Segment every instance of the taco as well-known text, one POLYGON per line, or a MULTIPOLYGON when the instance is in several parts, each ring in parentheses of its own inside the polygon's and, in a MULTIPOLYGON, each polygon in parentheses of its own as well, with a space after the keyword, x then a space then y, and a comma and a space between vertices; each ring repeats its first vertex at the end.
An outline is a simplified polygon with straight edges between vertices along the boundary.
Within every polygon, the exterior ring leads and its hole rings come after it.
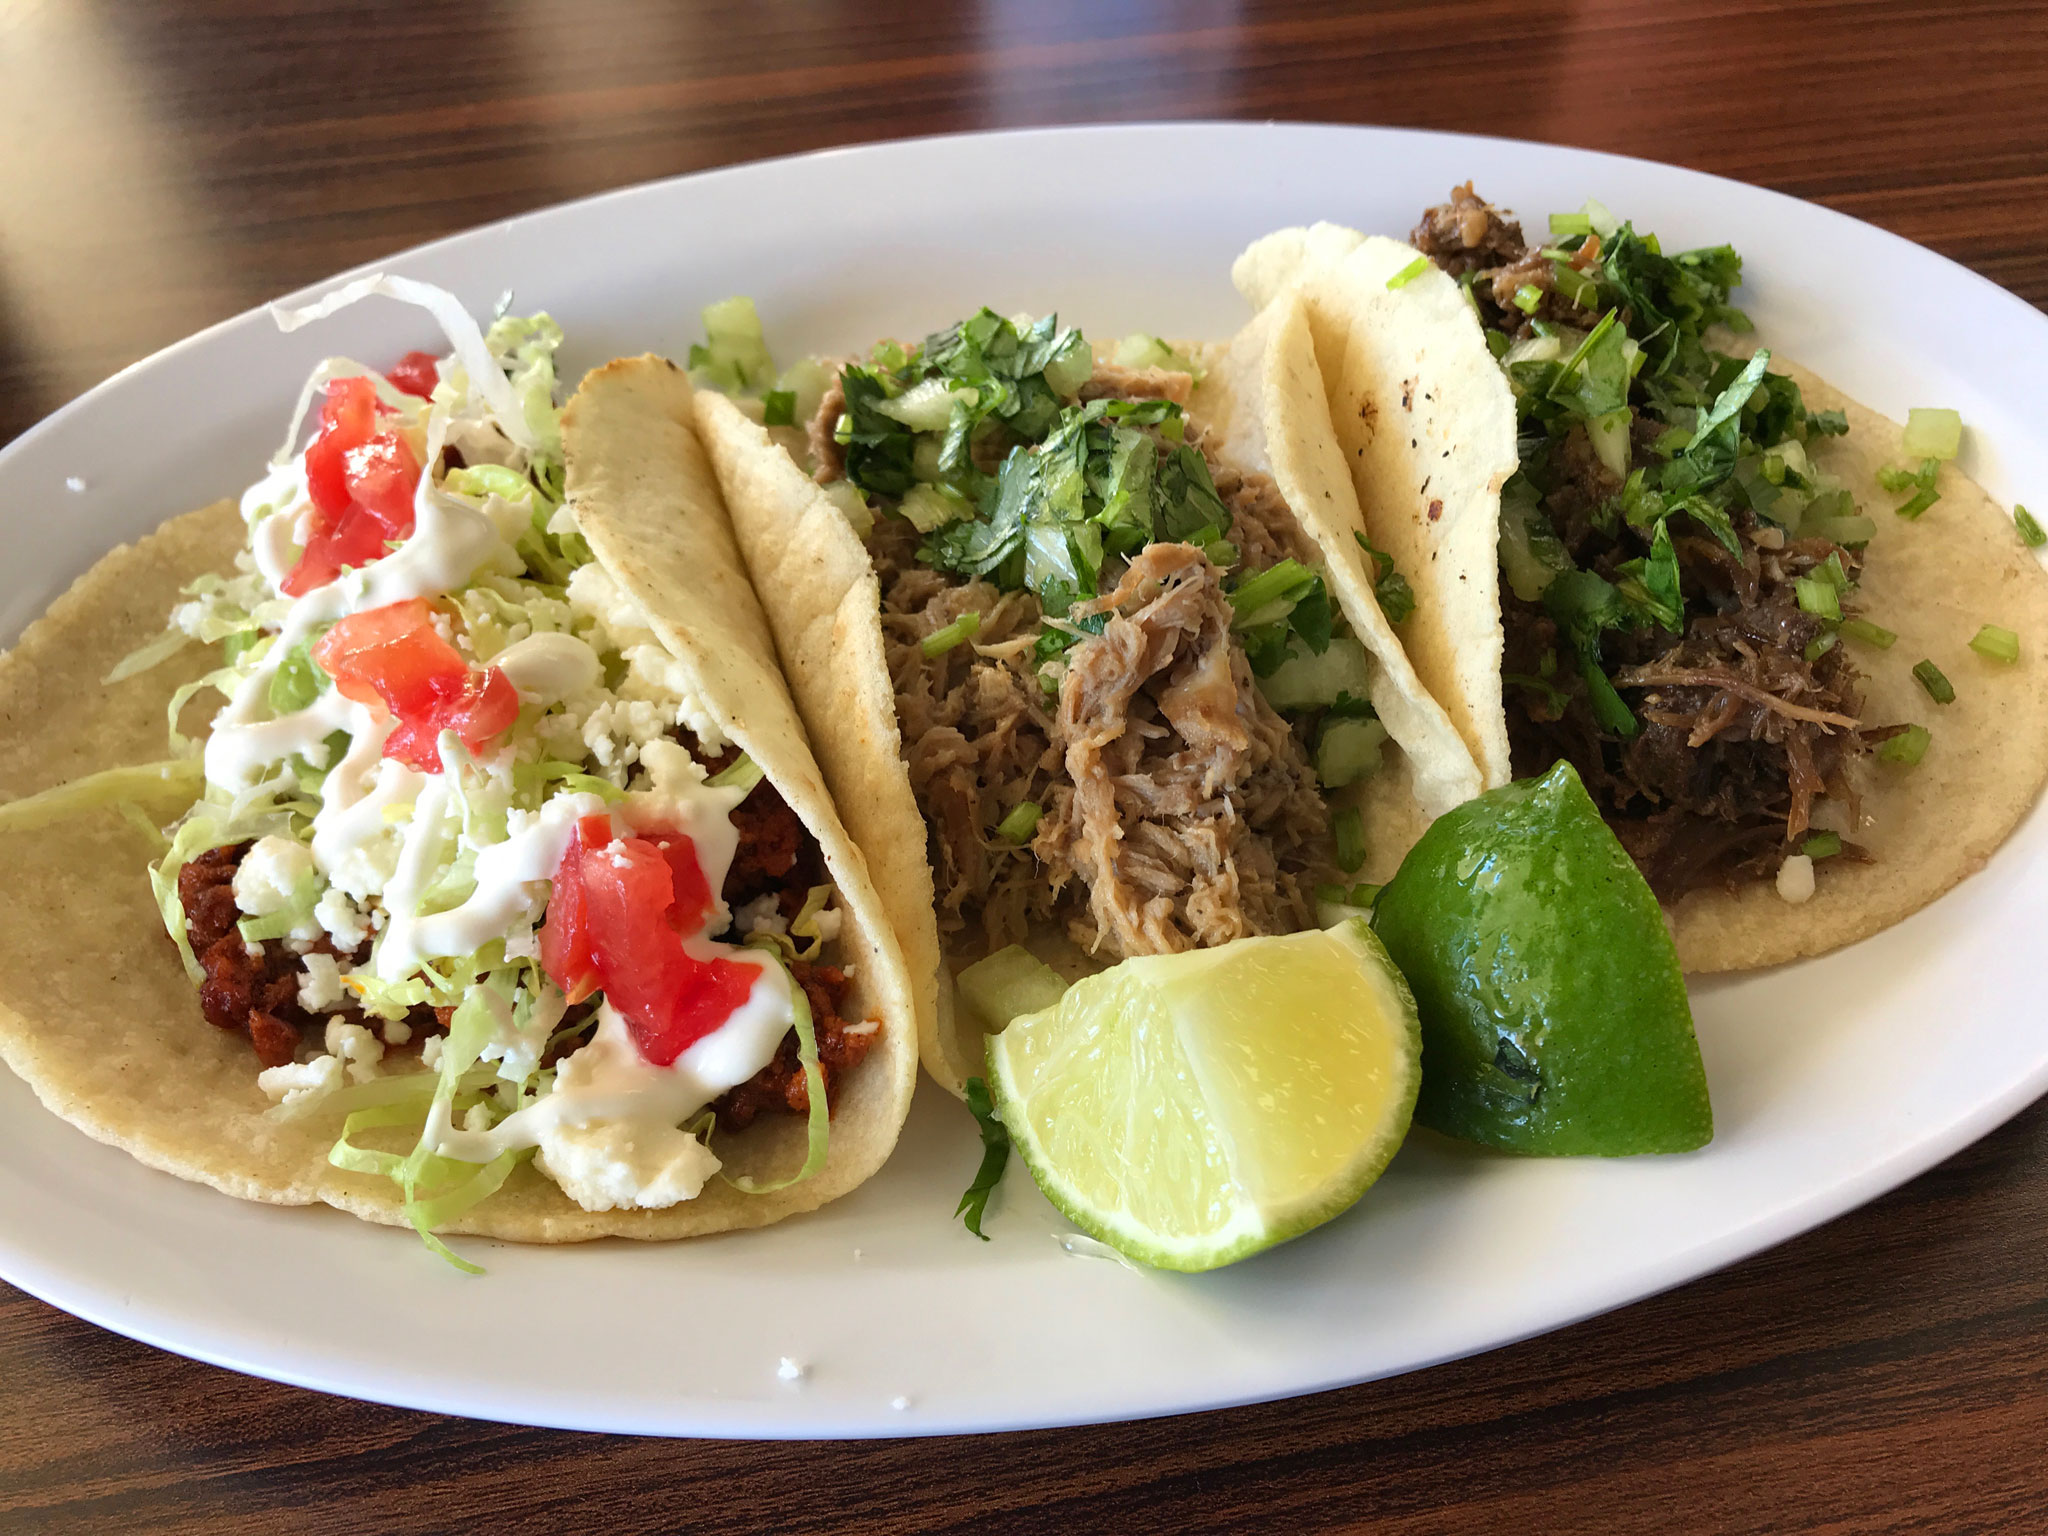
MULTIPOLYGON (((803 371, 751 402, 700 391, 696 418, 828 783, 873 866, 917 981, 925 1066, 955 1093, 981 1071, 989 1003, 956 1007, 951 972, 996 977, 1018 945, 1070 977, 1127 956, 1176 952, 1305 928, 1364 899, 1355 872, 1394 819, 1416 824, 1478 792, 1481 777, 1451 722, 1414 675, 1388 620, 1409 599, 1402 573, 1358 536, 1350 482, 1331 436, 1303 311, 1280 306, 1229 345, 1189 355, 1142 336, 1101 355, 1057 320, 980 313, 909 348, 885 342, 870 357, 803 371)), ((737 392, 770 380, 756 320, 719 305, 696 366, 737 392)))
POLYGON ((836 1198, 869 1177, 893 1146, 916 1075, 915 1028, 900 954, 860 854, 845 835, 804 740, 693 430, 688 381, 653 358, 598 369, 561 413, 553 402, 556 326, 544 315, 478 328, 447 295, 399 280, 370 280, 281 322, 294 325, 371 291, 427 304, 448 331, 453 356, 413 355, 385 374, 336 358, 313 375, 300 414, 324 391, 317 430, 241 499, 186 515, 98 562, 0 660, 0 794, 0 829, 13 875, 0 899, 0 1054, 54 1113, 150 1165, 258 1202, 332 1205, 374 1221, 527 1241, 678 1237, 765 1224, 836 1198), (179 735, 206 689, 228 699, 197 742, 179 735))
POLYGON ((1982 864, 2032 805, 2048 772, 2048 674, 2027 650, 2048 630, 2048 581, 2007 514, 1954 464, 1961 424, 1953 411, 1918 411, 1906 426, 1884 419, 1758 345, 1730 297, 1742 267, 1729 246, 1671 254, 1596 203, 1552 219, 1553 244, 1540 248, 1467 185, 1424 215, 1407 244, 1326 225, 1269 236, 1240 256, 1233 275, 1253 305, 1304 303, 1368 537, 1408 561, 1418 613, 1402 634, 1418 672, 1464 729, 1482 767, 1524 777, 1569 760, 1666 907, 1687 970, 1738 970, 1824 952, 1875 933, 1925 905, 1982 864), (1406 432, 1385 433, 1387 420, 1420 423, 1422 440, 1479 445, 1490 475, 1519 441, 1491 495, 1473 494, 1469 525, 1438 525, 1406 432))

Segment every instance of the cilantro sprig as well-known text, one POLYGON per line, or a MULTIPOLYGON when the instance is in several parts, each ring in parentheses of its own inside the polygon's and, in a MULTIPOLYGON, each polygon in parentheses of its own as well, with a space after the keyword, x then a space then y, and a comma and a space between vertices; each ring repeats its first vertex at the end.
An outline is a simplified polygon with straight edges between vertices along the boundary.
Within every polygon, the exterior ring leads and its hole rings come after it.
POLYGON ((984 1241, 989 1240, 982 1228, 988 1198, 999 1183, 1007 1165, 1011 1144, 1007 1128, 995 1113, 985 1079, 975 1077, 967 1079, 964 1089, 967 1106, 977 1122, 983 1145, 983 1157, 973 1180, 961 1197, 955 1212, 973 1234, 984 1241))

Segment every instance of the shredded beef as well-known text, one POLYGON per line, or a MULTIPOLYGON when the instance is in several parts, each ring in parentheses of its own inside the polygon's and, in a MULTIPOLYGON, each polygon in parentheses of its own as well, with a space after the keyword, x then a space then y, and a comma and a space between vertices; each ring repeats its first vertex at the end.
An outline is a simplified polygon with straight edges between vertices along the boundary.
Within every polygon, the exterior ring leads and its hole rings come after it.
MULTIPOLYGON (((1686 608, 1682 633, 1653 627, 1608 632, 1602 639, 1608 674, 1641 725, 1633 739, 1602 728, 1545 608, 1503 590, 1505 701, 1515 774, 1530 775, 1569 759, 1657 895, 1668 900, 1696 887, 1770 877, 1809 831, 1816 802, 1831 797, 1855 807, 1849 768, 1859 756, 1896 729, 1862 730, 1860 676, 1839 644, 1807 659, 1827 626, 1798 606, 1795 582, 1836 555, 1853 582, 1861 555, 1822 540, 1792 541, 1739 507, 1732 517, 1739 555, 1683 518, 1670 522, 1686 608)), ((1552 262, 1525 244, 1519 224, 1475 195, 1469 182, 1424 215, 1411 239, 1449 273, 1472 280, 1484 320, 1494 328, 1520 335, 1539 317, 1585 327, 1597 318, 1555 293, 1552 262), (1512 303, 1524 283, 1546 295, 1533 316, 1512 303)), ((1619 518, 1612 503, 1623 481, 1601 462, 1582 425, 1574 425, 1542 462, 1542 509, 1576 565, 1615 581, 1623 565, 1650 553, 1647 539, 1619 518)), ((1665 426, 1641 414, 1632 427, 1637 457, 1665 426)), ((1578 254, 1582 266, 1599 252, 1596 234, 1578 254)))
POLYGON ((1237 546, 1245 569, 1257 572, 1287 557, 1317 567, 1322 559, 1270 477, 1260 474, 1245 474, 1214 456, 1207 433, 1201 433, 1196 445, 1204 451, 1218 495, 1232 515, 1227 537, 1237 546))
MULTIPOLYGON (((1556 291, 1556 270, 1539 248, 1526 245, 1520 223, 1476 195, 1470 181, 1452 190, 1449 202, 1427 209, 1409 237, 1412 244, 1453 277, 1481 274, 1470 286, 1485 324, 1521 336, 1533 335, 1532 321, 1541 320, 1588 326, 1595 317, 1556 291), (1539 291, 1541 303, 1527 313, 1516 301, 1517 294, 1529 286, 1539 291)), ((1598 253, 1597 235, 1580 257, 1589 263, 1598 253)))
POLYGON ((917 531, 902 518, 882 518, 870 541, 883 586, 882 621, 910 779, 930 825, 941 931, 952 934, 978 923, 992 948, 1021 940, 1032 923, 1051 917, 1054 899, 1030 849, 996 839, 992 829, 1026 800, 1044 806, 1050 786, 1062 771, 1052 702, 1039 684, 1035 644, 1042 617, 1037 599, 1027 592, 1001 593, 988 582, 958 580, 916 564, 917 531), (920 641, 971 611, 981 616, 974 642, 927 658, 920 641))

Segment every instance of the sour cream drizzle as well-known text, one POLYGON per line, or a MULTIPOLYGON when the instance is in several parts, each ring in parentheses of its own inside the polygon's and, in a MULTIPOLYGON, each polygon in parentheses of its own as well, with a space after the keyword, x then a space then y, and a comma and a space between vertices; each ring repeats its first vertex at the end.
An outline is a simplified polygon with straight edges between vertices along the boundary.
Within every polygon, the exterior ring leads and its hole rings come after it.
MULTIPOLYGON (((459 764, 429 775, 381 755, 393 723, 381 712, 329 688, 297 712, 273 716, 268 699, 281 664, 320 628, 370 608, 457 591, 487 565, 515 573, 522 564, 489 516, 435 487, 430 467, 415 489, 413 534, 391 553, 291 602, 268 649, 217 714, 203 757, 208 783, 241 795, 264 783, 266 771, 295 755, 327 774, 309 837, 313 863, 330 884, 358 901, 380 896, 385 918, 370 969, 387 983, 401 981, 432 959, 466 955, 533 922, 581 817, 606 812, 604 800, 592 793, 557 793, 533 816, 514 811, 507 837, 474 850, 474 889, 456 906, 423 916, 419 906, 447 865, 438 853, 462 831, 459 764), (388 877, 369 849, 388 844, 398 823, 404 828, 388 877), (345 732, 349 746, 329 770, 330 737, 345 732)), ((643 1059, 622 1016, 604 1004, 595 1038, 560 1062, 552 1091, 486 1132, 454 1128, 445 1094, 437 1099, 425 1136, 442 1154, 482 1164, 513 1148, 560 1146, 564 1128, 614 1122, 653 1144, 689 1143, 695 1175, 679 1191, 686 1199, 717 1160, 675 1128, 726 1090, 751 1078, 773 1058, 794 1019, 790 975, 757 952, 711 941, 731 920, 721 899, 684 949, 702 961, 722 956, 755 971, 746 1001, 719 1027, 662 1068, 643 1059)), ((641 749, 651 786, 611 810, 616 832, 675 831, 690 835, 710 889, 720 890, 739 843, 730 815, 747 791, 709 786, 689 753, 670 740, 641 749)), ((290 449, 320 387, 338 377, 372 376, 383 404, 408 414, 419 406, 362 365, 336 358, 318 369, 299 402, 284 450, 241 501, 255 566, 275 594, 294 565, 308 513, 304 455, 290 449)), ((273 312, 287 331, 374 292, 420 304, 435 313, 505 438, 522 450, 534 447, 532 432, 477 327, 451 296, 425 285, 379 275, 358 281, 306 309, 273 312)), ((515 643, 497 658, 526 702, 545 704, 592 688, 603 678, 597 652, 575 636, 541 633, 515 643)), ((437 402, 427 413, 424 465, 435 464, 451 430, 448 406, 437 402)), ((535 1045, 519 1038, 509 1010, 494 997, 506 1059, 535 1045)), ((535 1022, 542 1037, 562 1015, 561 994, 545 983, 535 1022)), ((486 758, 469 771, 503 773, 506 764, 486 758)))

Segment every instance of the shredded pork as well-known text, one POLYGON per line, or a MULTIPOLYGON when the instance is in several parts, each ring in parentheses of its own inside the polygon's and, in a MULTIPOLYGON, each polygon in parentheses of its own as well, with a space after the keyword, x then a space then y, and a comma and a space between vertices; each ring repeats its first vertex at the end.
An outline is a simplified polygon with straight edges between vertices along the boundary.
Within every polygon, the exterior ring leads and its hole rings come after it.
MULTIPOLYGON (((929 829, 942 934, 990 950, 1021 941, 1033 926, 1055 921, 1081 946, 1116 957, 1183 950, 1253 934, 1295 931, 1313 922, 1313 884, 1328 876, 1329 820, 1302 738, 1268 706, 1229 631, 1232 614, 1217 568, 1191 545, 1154 544, 1137 555, 1113 591, 1071 611, 1068 623, 1103 617, 1102 633, 1080 640, 1045 672, 1059 683, 1056 698, 1043 688, 1036 644, 1044 620, 1036 597, 922 567, 914 558, 920 535, 901 518, 882 516, 869 540, 882 586, 884 632, 909 776, 929 829), (920 642, 971 611, 981 618, 974 641, 928 658, 920 642), (1027 800, 1044 812, 1028 843, 1007 842, 996 828, 1027 800)), ((1269 479, 1228 469, 1192 429, 1188 437, 1203 449, 1248 571, 1288 556, 1314 561, 1312 546, 1269 479)), ((1187 399, 1192 382, 1185 373, 1099 366, 1083 397, 1187 399)))

